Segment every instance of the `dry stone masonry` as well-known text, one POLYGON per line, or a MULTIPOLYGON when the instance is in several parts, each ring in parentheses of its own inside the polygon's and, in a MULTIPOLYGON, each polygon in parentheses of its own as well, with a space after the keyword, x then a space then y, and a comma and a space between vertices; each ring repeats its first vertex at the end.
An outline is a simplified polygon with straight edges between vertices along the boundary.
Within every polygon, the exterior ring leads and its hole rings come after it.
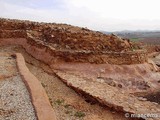
MULTIPOLYGON (((136 64, 143 63, 147 61, 147 55, 146 51, 141 49, 138 45, 133 44, 133 43, 126 39, 123 39, 113 34, 109 35, 106 35, 96 31, 92 31, 86 28, 75 27, 70 25, 62 24, 54 24, 48 23, 49 24, 26 21, 15 20, 1 19, 0 19, 0 39, 15 38, 24 38, 26 39, 28 44, 36 46, 39 50, 39 48, 44 48, 46 53, 47 52, 55 57, 51 60, 53 61, 78 62, 80 62, 101 63, 120 64, 136 64)), ((13 42, 18 43, 16 40, 13 42)))

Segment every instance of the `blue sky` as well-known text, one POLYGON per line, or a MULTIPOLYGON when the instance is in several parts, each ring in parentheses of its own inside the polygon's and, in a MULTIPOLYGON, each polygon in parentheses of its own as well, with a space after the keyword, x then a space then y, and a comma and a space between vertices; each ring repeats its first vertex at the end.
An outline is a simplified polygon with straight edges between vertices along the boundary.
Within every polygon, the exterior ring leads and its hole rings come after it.
POLYGON ((48 22, 65 23, 83 27, 87 27, 94 30, 116 31, 123 30, 160 30, 160 15, 159 13, 160 9, 159 5, 159 0, 0 0, 0 17, 19 19, 23 19, 36 21, 43 22, 48 22))

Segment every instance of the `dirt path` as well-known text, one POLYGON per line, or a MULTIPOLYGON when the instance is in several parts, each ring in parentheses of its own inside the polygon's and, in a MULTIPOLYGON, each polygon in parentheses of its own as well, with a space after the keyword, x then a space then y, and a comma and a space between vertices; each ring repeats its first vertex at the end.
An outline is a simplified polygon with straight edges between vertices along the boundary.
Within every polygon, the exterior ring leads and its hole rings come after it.
POLYGON ((13 58, 8 54, 3 54, 5 55, 0 54, 0 120, 37 120, 34 109, 32 105, 29 93, 18 71, 16 66, 16 62, 14 58, 13 58))
POLYGON ((47 93, 51 103, 56 113, 58 120, 127 120, 129 119, 125 118, 123 114, 119 113, 116 112, 106 108, 101 107, 97 104, 95 104, 91 105, 91 104, 87 102, 81 97, 71 89, 68 87, 56 77, 55 78, 54 74, 51 74, 51 69, 49 69, 49 67, 42 63, 38 61, 26 53, 22 48, 15 46, 9 46, 7 47, 2 47, 1 46, 0 51, 14 52, 18 52, 22 53, 27 63, 27 65, 30 70, 41 82, 47 93))

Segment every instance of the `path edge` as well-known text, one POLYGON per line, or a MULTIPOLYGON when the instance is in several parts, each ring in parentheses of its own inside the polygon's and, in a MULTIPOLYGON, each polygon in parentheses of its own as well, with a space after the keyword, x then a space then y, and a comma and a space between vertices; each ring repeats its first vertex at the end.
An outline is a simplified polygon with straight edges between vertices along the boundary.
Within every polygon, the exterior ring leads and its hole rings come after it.
POLYGON ((49 101, 49 99, 46 93, 39 80, 30 72, 25 63, 24 57, 20 53, 16 53, 15 55, 16 57, 16 61, 19 72, 30 94, 31 100, 35 110, 37 118, 39 119, 37 120, 57 120, 56 117, 55 113, 49 101))

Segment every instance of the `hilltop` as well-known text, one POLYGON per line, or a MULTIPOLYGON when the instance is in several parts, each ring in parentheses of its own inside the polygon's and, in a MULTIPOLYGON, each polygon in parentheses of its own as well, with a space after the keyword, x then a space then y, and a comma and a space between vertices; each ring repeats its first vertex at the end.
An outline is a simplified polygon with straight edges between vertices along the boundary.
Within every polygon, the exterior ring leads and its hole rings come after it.
POLYGON ((47 44, 49 44, 55 48, 58 49, 77 50, 81 50, 100 51, 119 51, 117 52, 126 51, 130 51, 134 45, 127 39, 123 39, 113 34, 109 35, 107 35, 97 31, 93 31, 86 28, 76 27, 78 26, 73 26, 65 24, 47 23, 42 23, 27 21, 15 20, 5 19, 1 18, 0 21, 1 36, 0 37, 24 37, 23 36, 22 33, 18 35, 22 35, 22 36, 16 36, 16 33, 14 34, 11 33, 7 35, 3 34, 2 31, 3 29, 8 30, 17 30, 14 32, 18 32, 21 30, 26 33, 30 34, 37 39, 42 41, 47 44))

